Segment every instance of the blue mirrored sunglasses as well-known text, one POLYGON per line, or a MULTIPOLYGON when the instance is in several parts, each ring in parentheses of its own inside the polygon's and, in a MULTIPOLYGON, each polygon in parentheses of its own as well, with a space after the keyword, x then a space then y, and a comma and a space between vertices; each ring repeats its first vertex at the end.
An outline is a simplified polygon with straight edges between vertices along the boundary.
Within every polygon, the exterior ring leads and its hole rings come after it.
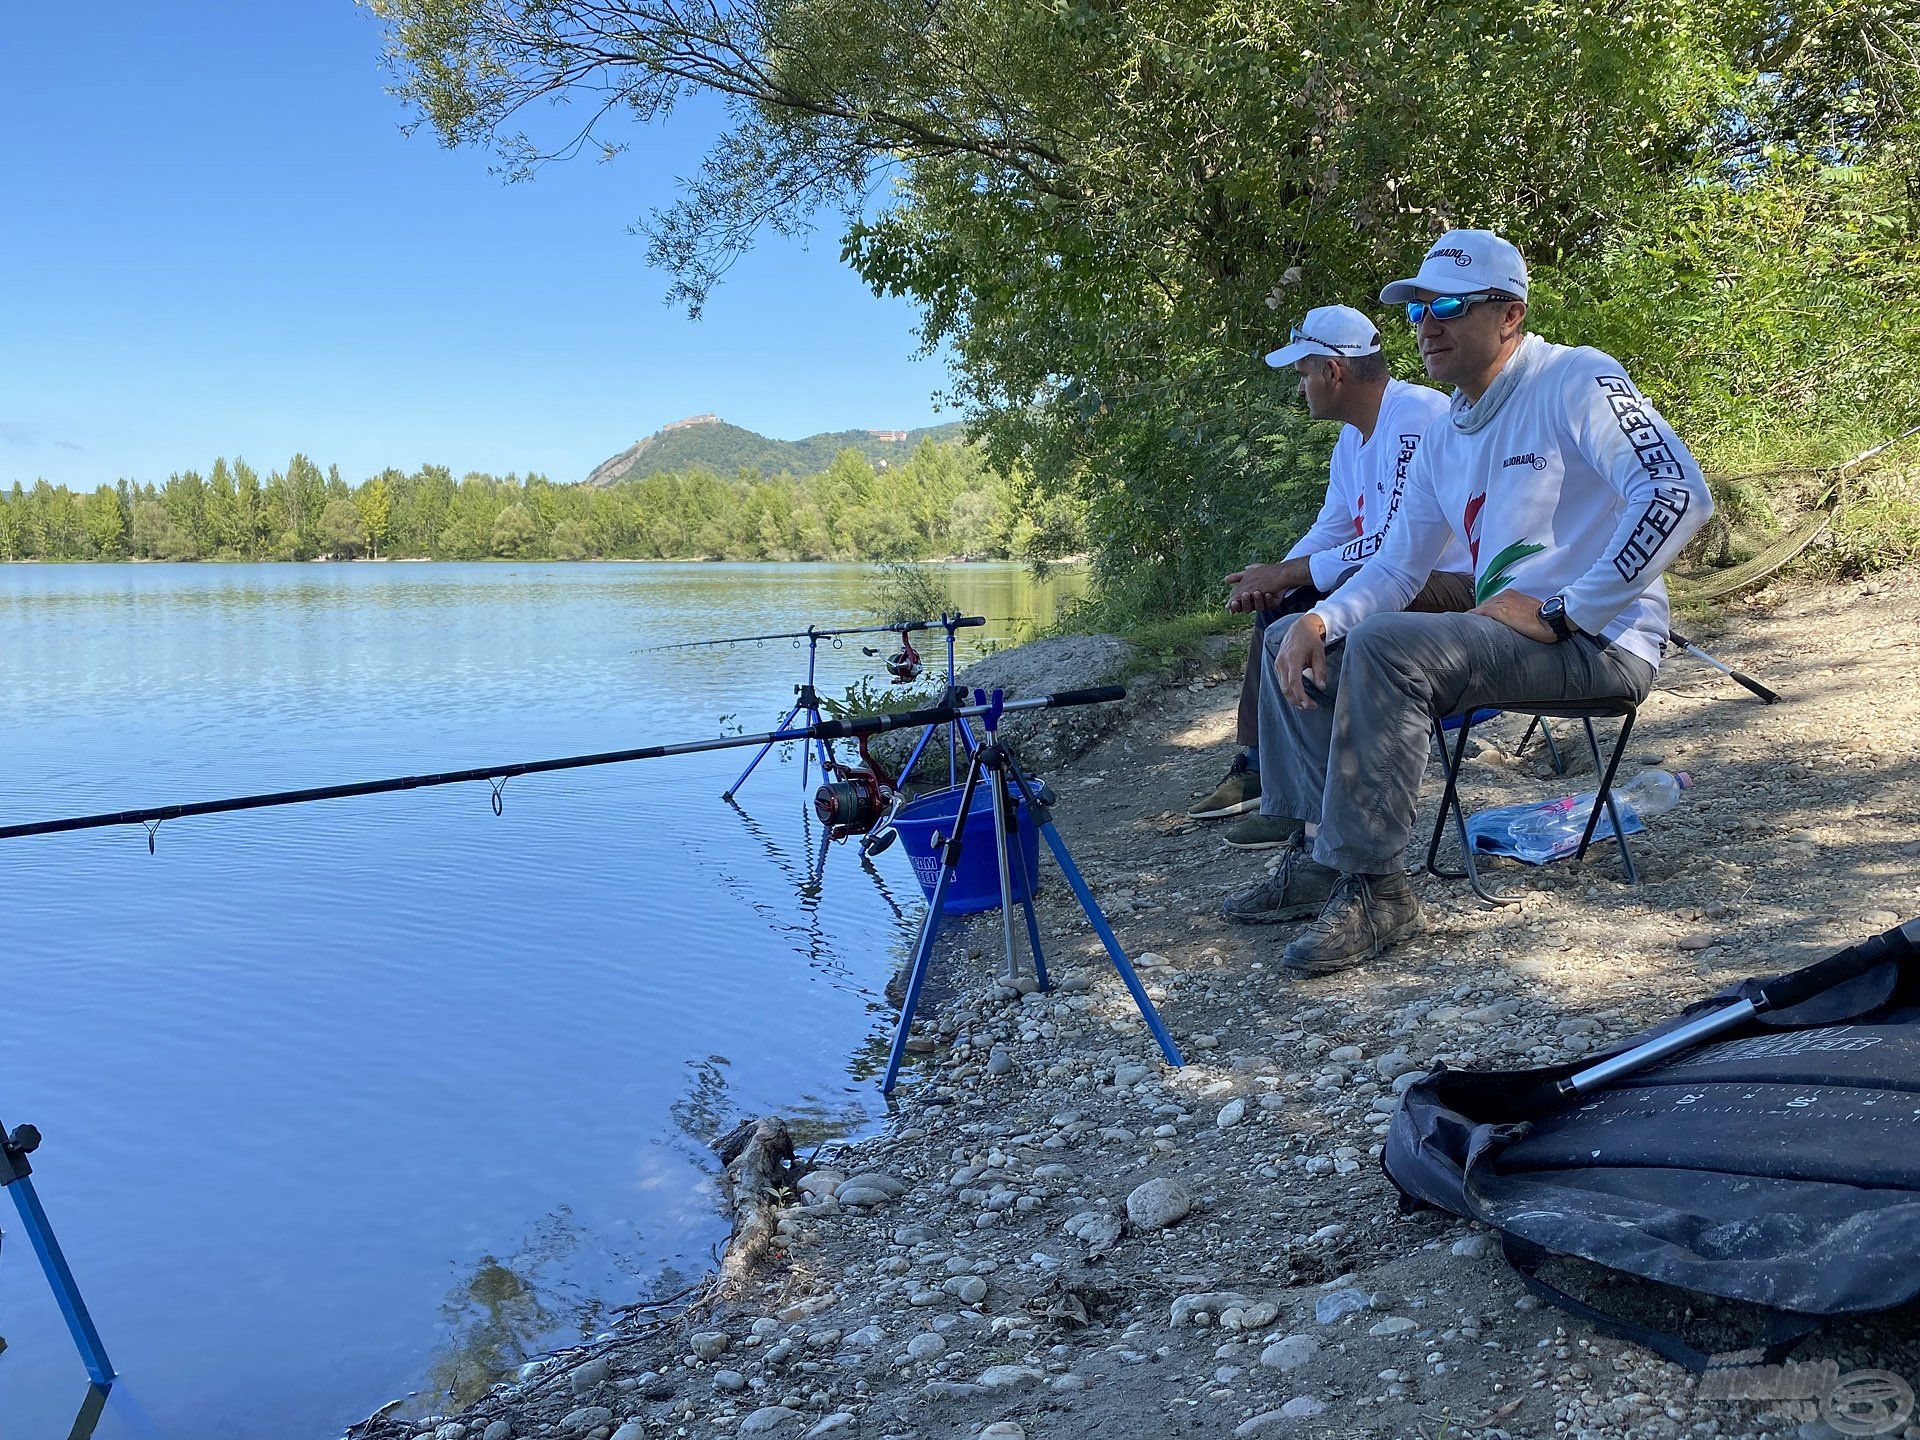
POLYGON ((1514 298, 1503 293, 1490 291, 1454 296, 1443 296, 1430 301, 1409 301, 1405 307, 1409 323, 1417 325, 1430 313, 1437 321, 1450 321, 1464 314, 1472 305, 1489 300, 1509 301, 1514 298))

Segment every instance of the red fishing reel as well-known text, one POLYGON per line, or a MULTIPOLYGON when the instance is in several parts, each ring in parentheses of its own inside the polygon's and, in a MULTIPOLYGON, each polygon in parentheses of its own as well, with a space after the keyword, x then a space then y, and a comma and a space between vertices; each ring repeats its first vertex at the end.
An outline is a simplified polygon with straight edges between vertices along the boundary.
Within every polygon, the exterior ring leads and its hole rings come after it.
POLYGON ((886 658, 885 668, 895 682, 907 683, 917 679, 921 675, 923 668, 922 657, 913 646, 908 632, 902 630, 900 649, 886 658))
POLYGON ((868 750, 868 735, 857 736, 859 763, 847 765, 830 758, 826 763, 828 778, 817 790, 814 799, 815 812, 827 827, 830 838, 836 841, 871 831, 889 811, 895 798, 895 786, 892 778, 868 750))

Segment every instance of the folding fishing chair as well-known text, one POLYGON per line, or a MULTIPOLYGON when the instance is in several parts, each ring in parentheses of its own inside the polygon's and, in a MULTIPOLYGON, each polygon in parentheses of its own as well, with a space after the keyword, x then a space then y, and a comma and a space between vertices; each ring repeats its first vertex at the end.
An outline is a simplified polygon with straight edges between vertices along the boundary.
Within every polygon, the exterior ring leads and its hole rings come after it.
POLYGON ((1637 716, 1637 704, 1621 698, 1558 702, 1498 702, 1461 715, 1437 718, 1432 725, 1445 771, 1445 785, 1425 864, 1429 872, 1444 879, 1467 879, 1475 894, 1490 905, 1519 904, 1522 896, 1495 894, 1487 889, 1481 877, 1465 813, 1458 794, 1459 771, 1472 726, 1504 711, 1532 717, 1519 749, 1523 750, 1537 725, 1547 740, 1555 774, 1565 774, 1567 767, 1554 740, 1549 719, 1579 720, 1584 729, 1599 782, 1574 861, 1576 867, 1582 862, 1593 839, 1603 806, 1619 849, 1627 883, 1637 886, 1639 878, 1611 787, 1637 716), (1450 817, 1462 852, 1462 870, 1443 870, 1438 863, 1439 850, 1450 817), (1620 718, 1621 724, 1610 754, 1603 759, 1593 721, 1602 718, 1620 718), (1457 728, 1456 736, 1450 749, 1445 732, 1457 728))

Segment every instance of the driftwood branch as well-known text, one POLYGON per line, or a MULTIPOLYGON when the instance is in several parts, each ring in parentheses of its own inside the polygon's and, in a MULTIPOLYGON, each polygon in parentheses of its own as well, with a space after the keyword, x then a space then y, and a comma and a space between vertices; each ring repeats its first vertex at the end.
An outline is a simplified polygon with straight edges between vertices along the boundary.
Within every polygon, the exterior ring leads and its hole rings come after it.
POLYGON ((714 1143, 714 1148, 724 1165, 726 1192, 732 1214, 732 1236, 721 1266, 721 1277, 728 1282, 740 1280, 752 1272, 773 1247, 777 1235, 779 1196, 792 1191, 800 1175, 791 1134, 782 1118, 768 1117, 745 1122, 714 1143))

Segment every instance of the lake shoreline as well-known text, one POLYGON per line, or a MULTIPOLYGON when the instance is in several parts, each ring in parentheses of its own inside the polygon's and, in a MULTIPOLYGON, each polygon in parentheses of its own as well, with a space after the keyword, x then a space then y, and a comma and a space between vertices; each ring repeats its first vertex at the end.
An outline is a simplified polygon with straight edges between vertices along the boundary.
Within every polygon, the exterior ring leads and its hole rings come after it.
MULTIPOLYGON (((1834 605, 1852 587, 1775 586, 1705 640, 1721 658, 1769 679, 1788 703, 1763 709, 1705 667, 1671 657, 1641 713, 1633 764, 1706 765, 1693 799, 1635 839, 1644 883, 1627 889, 1613 861, 1508 874, 1527 902, 1490 912, 1454 883, 1419 879, 1429 930, 1365 967, 1303 984, 1279 980, 1274 963, 1292 928, 1232 927, 1217 917, 1221 895, 1258 877, 1268 856, 1230 851, 1183 807, 1226 766, 1241 651, 1216 640, 1194 670, 1135 681, 1124 721, 1081 758, 1052 765, 1061 831, 1189 1061, 1169 1069, 1057 876, 1038 898, 1055 990, 1000 982, 998 917, 978 917, 944 960, 953 993, 922 1007, 910 1067, 882 1133, 825 1151, 779 1202, 773 1252, 751 1273, 529 1367, 460 1416, 371 1419, 351 1433, 366 1440, 500 1440, 541 1434, 597 1440, 748 1435, 1156 1440, 1165 1435, 1455 1437, 1792 1434, 1748 1405, 1697 1397, 1692 1376, 1546 1308, 1520 1287, 1486 1233, 1432 1212, 1402 1216, 1376 1160, 1387 1115, 1407 1081, 1431 1066, 1546 1064, 1595 1049, 1738 977, 1800 965, 1920 908, 1920 844, 1909 837, 1898 777, 1920 762, 1920 702, 1884 635, 1920 624, 1920 578, 1908 573, 1866 586, 1872 604, 1834 605), (1825 807, 1781 762, 1800 735, 1817 736, 1845 804, 1825 807), (1852 864, 1850 853, 1907 857, 1895 867, 1852 864), (1824 626, 1818 658, 1798 642, 1812 623, 1824 626)), ((1511 719, 1493 725, 1464 782, 1475 808, 1578 789, 1545 771, 1511 719)), ((1909 1318, 1831 1325, 1801 1352, 1920 1377, 1920 1336, 1909 1318)), ((1429 768, 1416 835, 1432 824, 1437 769, 1429 768)))

